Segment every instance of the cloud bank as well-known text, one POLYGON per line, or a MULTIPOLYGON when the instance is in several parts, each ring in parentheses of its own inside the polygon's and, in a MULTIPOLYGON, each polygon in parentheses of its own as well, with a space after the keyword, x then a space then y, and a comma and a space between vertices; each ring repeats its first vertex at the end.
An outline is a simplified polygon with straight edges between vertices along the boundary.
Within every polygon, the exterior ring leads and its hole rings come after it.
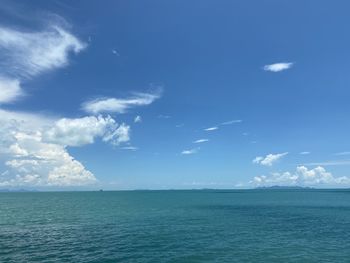
POLYGON ((326 171, 323 167, 319 166, 313 169, 309 169, 304 166, 298 166, 294 173, 287 172, 279 173, 273 173, 268 176, 257 176, 250 182, 256 186, 272 186, 276 185, 285 186, 298 186, 321 187, 346 187, 350 186, 350 178, 345 176, 341 177, 334 177, 331 173, 326 171))

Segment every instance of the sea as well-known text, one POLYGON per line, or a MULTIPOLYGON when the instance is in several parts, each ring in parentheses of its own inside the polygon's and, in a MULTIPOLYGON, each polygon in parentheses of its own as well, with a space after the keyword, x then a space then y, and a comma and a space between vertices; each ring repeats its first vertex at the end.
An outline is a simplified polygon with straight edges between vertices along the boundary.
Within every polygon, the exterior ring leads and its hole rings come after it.
POLYGON ((255 189, 253 190, 188 190, 138 191, 54 192, 20 192, 0 193, 0 262, 75 262, 250 262, 298 262, 302 263, 315 262, 350 262, 350 190, 282 189, 255 189))

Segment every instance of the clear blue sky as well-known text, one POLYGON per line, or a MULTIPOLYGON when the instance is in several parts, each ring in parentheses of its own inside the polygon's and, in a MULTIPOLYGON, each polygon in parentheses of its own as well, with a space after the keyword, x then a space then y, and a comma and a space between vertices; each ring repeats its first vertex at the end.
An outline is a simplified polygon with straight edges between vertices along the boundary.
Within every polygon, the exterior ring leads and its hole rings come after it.
POLYGON ((0 168, 0 188, 21 187, 53 189, 62 188, 74 189, 211 188, 253 187, 263 185, 303 185, 321 187, 350 187, 350 125, 349 121, 350 107, 350 33, 348 28, 350 21, 348 1, 285 1, 281 0, 251 1, 166 1, 162 0, 138 1, 1 1, 0 8, 0 168))

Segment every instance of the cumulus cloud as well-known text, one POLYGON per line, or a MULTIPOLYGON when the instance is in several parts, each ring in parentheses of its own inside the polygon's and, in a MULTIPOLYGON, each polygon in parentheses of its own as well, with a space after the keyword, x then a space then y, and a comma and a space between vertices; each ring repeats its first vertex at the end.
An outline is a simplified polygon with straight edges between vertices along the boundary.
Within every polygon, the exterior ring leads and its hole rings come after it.
POLYGON ((82 118, 72 119, 65 118, 61 119, 49 118, 36 114, 32 114, 0 110, 0 124, 2 128, 0 131, 0 151, 2 158, 6 160, 5 164, 7 168, 6 173, 0 177, 0 186, 60 186, 83 185, 91 184, 96 182, 95 176, 85 168, 83 164, 73 158, 67 150, 67 146, 80 146, 86 144, 93 143, 96 138, 100 137, 103 141, 118 145, 129 140, 129 127, 124 124, 117 124, 115 120, 109 116, 105 117, 99 116, 90 116, 82 118))
POLYGON ((19 114, 7 112, 6 116, 0 120, 0 125, 7 128, 1 130, 0 134, 2 138, 0 142, 0 152, 2 152, 2 158, 6 160, 5 164, 7 168, 7 172, 0 177, 0 186, 51 186, 84 185, 96 182, 96 179, 92 173, 85 169, 83 165, 72 157, 63 145, 44 142, 42 135, 42 130, 34 125, 41 121, 41 128, 51 123, 51 120, 43 118, 40 120, 40 116, 31 116, 27 114, 19 114), (32 123, 31 120, 37 121, 32 123), (26 119, 27 115, 30 118, 26 119))
POLYGON ((215 127, 210 127, 203 130, 207 131, 213 131, 219 129, 217 126, 213 126, 215 127))
POLYGON ((273 173, 268 176, 257 176, 250 182, 256 186, 271 186, 275 185, 286 186, 300 186, 323 187, 345 187, 350 186, 350 178, 345 176, 341 177, 334 177, 331 173, 326 171, 326 169, 320 166, 310 169, 304 166, 298 166, 294 173, 289 172, 277 173, 273 173))
POLYGON ((89 113, 96 114, 104 112, 115 113, 124 113, 131 108, 138 106, 143 106, 148 105, 152 103, 157 99, 161 97, 161 93, 162 93, 161 89, 160 89, 152 93, 133 93, 133 96, 124 99, 114 98, 100 98, 88 101, 82 104, 82 109, 89 113))
POLYGON ((288 154, 288 152, 284 152, 286 153, 273 154, 269 154, 264 157, 260 156, 256 157, 253 161, 253 163, 258 164, 260 164, 266 166, 271 166, 280 159, 288 154))
POLYGON ((109 129, 105 135, 102 138, 103 141, 112 143, 114 145, 118 145, 122 143, 128 142, 130 139, 130 126, 126 125, 127 124, 122 123, 119 127, 113 130, 114 129, 109 129))
POLYGON ((278 72, 289 69, 290 68, 293 66, 293 63, 289 62, 281 62, 283 63, 278 63, 267 65, 266 65, 262 68, 266 71, 274 72, 278 72))
POLYGON ((189 155, 197 153, 200 149, 201 148, 192 148, 194 149, 186 150, 182 151, 181 154, 184 155, 189 155))
POLYGON ((96 137, 101 137, 103 141, 111 142, 117 145, 123 142, 127 142, 129 139, 129 126, 122 124, 119 127, 115 120, 109 116, 106 117, 98 116, 99 117, 91 116, 73 119, 63 118, 55 122, 54 125, 43 133, 44 141, 56 143, 67 146, 79 146, 93 143, 96 137))
POLYGON ((210 140, 208 139, 199 139, 192 142, 195 143, 202 143, 207 142, 210 140))

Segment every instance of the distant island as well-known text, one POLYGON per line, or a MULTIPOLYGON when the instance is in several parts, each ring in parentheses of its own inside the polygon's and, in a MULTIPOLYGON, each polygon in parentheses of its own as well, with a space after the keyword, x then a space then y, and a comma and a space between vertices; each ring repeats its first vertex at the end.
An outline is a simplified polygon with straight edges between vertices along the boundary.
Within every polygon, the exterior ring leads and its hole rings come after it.
POLYGON ((0 192, 38 192, 38 190, 34 189, 0 189, 0 192))
POLYGON ((279 190, 288 189, 315 189, 311 187, 294 186, 283 186, 275 185, 273 186, 264 186, 254 188, 256 189, 275 189, 279 190))

